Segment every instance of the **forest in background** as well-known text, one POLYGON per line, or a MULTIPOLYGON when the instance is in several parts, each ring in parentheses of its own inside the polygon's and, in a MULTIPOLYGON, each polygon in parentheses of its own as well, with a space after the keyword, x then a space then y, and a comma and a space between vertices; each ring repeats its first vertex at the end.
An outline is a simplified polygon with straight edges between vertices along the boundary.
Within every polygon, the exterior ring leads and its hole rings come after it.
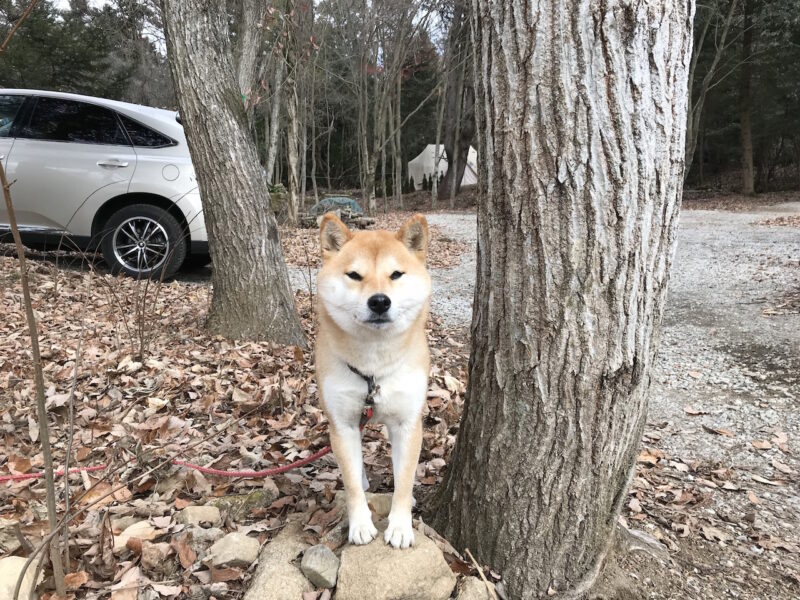
MULTIPOLYGON (((251 58, 252 83, 243 94, 262 161, 272 182, 288 185, 294 140, 302 206, 319 195, 319 189, 360 189, 365 197, 393 197, 398 208, 403 203, 399 191, 410 191, 406 163, 438 137, 448 156, 455 153, 461 174, 474 131, 471 41, 464 6, 457 0, 406 0, 394 2, 275 0, 264 15, 253 16, 253 1, 229 0, 230 23, 238 60, 256 32, 256 55, 251 58)), ((691 99, 687 143, 687 187, 749 193, 800 188, 800 3, 796 0, 710 0, 697 5, 691 73, 691 99)), ((77 0, 63 3, 41 0, 0 63, 0 86, 67 91, 174 109, 177 105, 168 66, 158 2, 146 0, 112 0, 103 4, 77 0)), ((28 4, 21 0, 0 0, 0 32, 10 27, 28 4)), ((452 192, 452 181, 445 181, 439 196, 446 197, 452 192)))

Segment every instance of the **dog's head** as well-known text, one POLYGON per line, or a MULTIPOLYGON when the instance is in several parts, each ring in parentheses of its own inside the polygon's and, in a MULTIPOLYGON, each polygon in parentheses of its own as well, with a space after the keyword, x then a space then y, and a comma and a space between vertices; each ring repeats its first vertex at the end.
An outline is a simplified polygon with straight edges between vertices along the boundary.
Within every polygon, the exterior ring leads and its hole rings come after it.
POLYGON ((400 332, 408 329, 427 306, 432 282, 425 266, 429 237, 427 222, 423 215, 414 215, 395 233, 384 231, 350 231, 336 215, 327 212, 321 223, 320 236, 323 265, 318 277, 318 293, 326 311, 339 327, 351 334, 356 335, 370 331, 400 332))

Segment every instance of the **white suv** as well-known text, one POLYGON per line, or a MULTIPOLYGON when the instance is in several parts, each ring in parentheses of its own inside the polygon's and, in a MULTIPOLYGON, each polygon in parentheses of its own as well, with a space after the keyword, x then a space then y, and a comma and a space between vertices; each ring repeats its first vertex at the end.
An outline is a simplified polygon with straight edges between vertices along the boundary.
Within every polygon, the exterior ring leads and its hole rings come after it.
MULTIPOLYGON (((123 271, 137 277, 172 276, 186 260, 208 263, 208 242, 196 180, 183 129, 175 112, 74 94, 28 90, 0 89, 0 159, 6 169, 19 228, 24 243, 36 248, 99 249, 113 272, 123 271)), ((11 241, 8 213, 0 201, 0 241, 11 241)))

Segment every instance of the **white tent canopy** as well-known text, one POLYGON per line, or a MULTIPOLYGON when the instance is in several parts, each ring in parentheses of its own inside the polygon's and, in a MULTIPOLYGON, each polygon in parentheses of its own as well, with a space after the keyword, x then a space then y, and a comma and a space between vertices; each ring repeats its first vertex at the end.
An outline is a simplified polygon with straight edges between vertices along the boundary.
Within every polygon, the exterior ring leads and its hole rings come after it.
MULTIPOLYGON (((416 191, 422 189, 422 182, 424 177, 430 178, 435 171, 436 144, 428 144, 417 157, 408 162, 408 174, 413 179, 416 191)), ((468 186, 477 184, 477 152, 474 148, 470 146, 466 166, 461 184, 463 186, 468 186)), ((440 176, 446 175, 448 164, 447 156, 442 145, 439 148, 440 158, 438 171, 440 176)))

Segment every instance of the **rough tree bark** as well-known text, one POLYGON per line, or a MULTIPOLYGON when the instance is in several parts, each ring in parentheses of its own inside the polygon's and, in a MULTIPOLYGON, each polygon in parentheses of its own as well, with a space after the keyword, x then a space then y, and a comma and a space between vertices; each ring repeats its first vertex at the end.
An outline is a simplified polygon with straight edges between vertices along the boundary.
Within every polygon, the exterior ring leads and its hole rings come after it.
POLYGON ((266 12, 266 3, 261 0, 242 0, 239 6, 240 13, 238 21, 239 34, 236 39, 236 45, 233 51, 239 87, 246 100, 246 113, 248 117, 248 125, 252 128, 255 105, 252 99, 254 89, 257 84, 260 72, 263 67, 263 54, 266 37, 263 30, 263 23, 266 12))
POLYGON ((231 338, 265 339, 281 343, 305 345, 303 332, 297 315, 279 240, 276 222, 270 211, 267 183, 259 163, 254 141, 247 128, 247 120, 233 64, 225 4, 206 0, 162 0, 162 6, 167 46, 172 74, 193 162, 196 168, 214 267, 212 272, 213 296, 206 327, 212 331, 231 338))
POLYGON ((448 49, 452 51, 451 68, 449 69, 446 99, 444 148, 448 162, 448 169, 440 187, 450 198, 451 208, 454 202, 454 196, 460 192, 461 183, 468 158, 469 148, 472 143, 475 133, 474 94, 471 59, 472 47, 469 28, 469 0, 459 0, 455 3, 454 14, 448 38, 448 49))
POLYGON ((403 196, 402 192, 403 176, 402 143, 401 144, 402 121, 401 103, 402 97, 402 84, 403 70, 401 67, 397 74, 395 91, 394 120, 391 126, 394 130, 393 154, 394 162, 394 188, 395 206, 402 211, 403 208, 403 196))
POLYGON ((267 146, 266 171, 266 176, 268 183, 277 183, 275 179, 275 166, 278 154, 278 150, 279 138, 281 129, 279 121, 281 101, 282 96, 281 91, 284 76, 285 66, 285 61, 283 53, 279 53, 276 58, 276 66, 271 91, 271 98, 269 122, 269 137, 267 146))
MULTIPOLYGON (((284 84, 287 119, 287 127, 286 131, 287 147, 288 195, 287 218, 289 224, 295 227, 298 223, 299 207, 301 195, 300 172, 300 109, 298 95, 298 89, 300 73, 299 49, 297 39, 299 24, 298 19, 292 19, 288 28, 286 48, 287 78, 284 84)), ((294 2, 287 2, 287 10, 290 15, 294 15, 294 2)))
POLYGON ((752 69, 753 19, 753 0, 744 0, 743 5, 744 12, 742 44, 742 63, 740 77, 739 99, 740 103, 740 124, 742 159, 742 194, 751 195, 755 193, 755 176, 753 158, 753 147, 751 113, 752 96, 751 91, 752 69))
POLYGON ((583 0, 496 1, 473 0, 478 130, 484 150, 481 175, 486 184, 478 210, 478 261, 467 400, 450 466, 434 503, 434 526, 460 548, 469 547, 480 562, 490 564, 505 577, 509 598, 524 599, 581 595, 591 586, 609 549, 617 517, 626 496, 645 419, 648 374, 657 345, 681 197, 687 105, 687 84, 694 3, 690 0, 635 0, 625 3, 596 3, 583 0))

